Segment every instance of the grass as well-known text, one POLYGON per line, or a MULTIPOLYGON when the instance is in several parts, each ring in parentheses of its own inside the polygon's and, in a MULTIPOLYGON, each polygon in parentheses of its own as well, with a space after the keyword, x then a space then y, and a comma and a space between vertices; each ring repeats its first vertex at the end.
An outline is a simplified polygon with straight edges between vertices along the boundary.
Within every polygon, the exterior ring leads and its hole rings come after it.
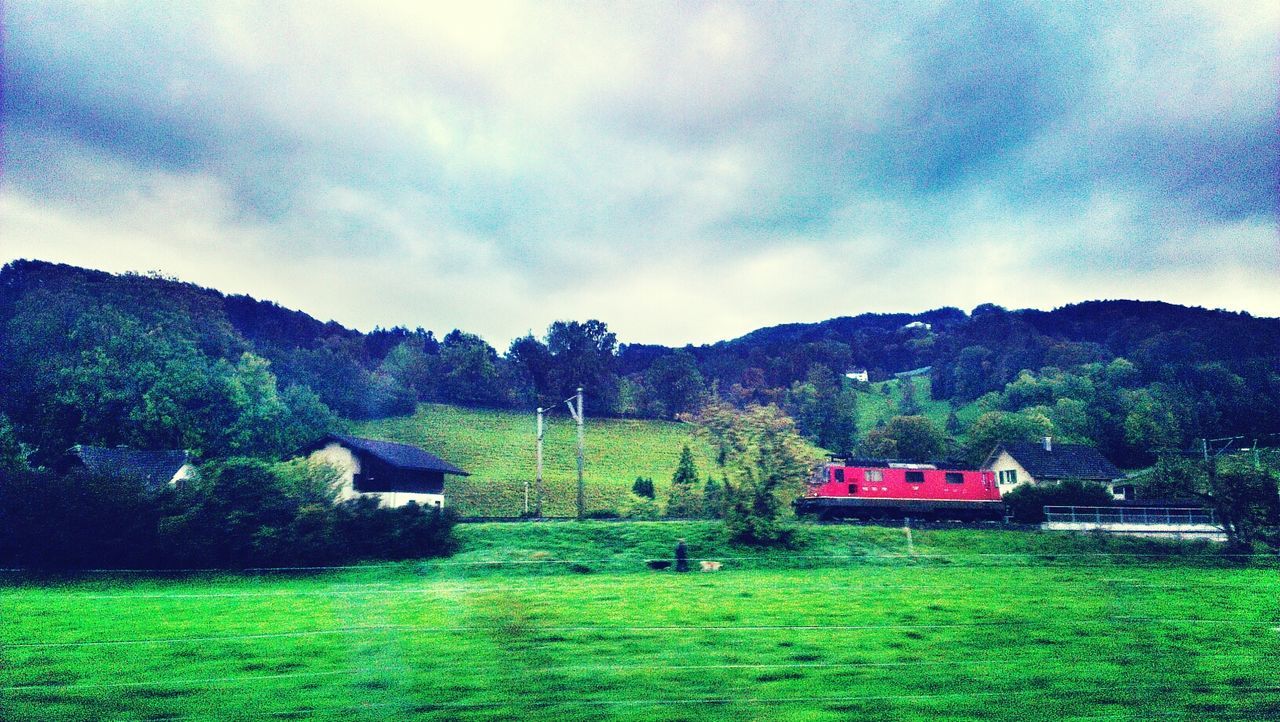
MULTIPOLYGON (((469 478, 448 477, 446 492, 451 505, 467 516, 518 516, 524 509, 525 483, 535 479, 535 416, 531 413, 466 408, 436 404, 423 404, 414 415, 355 424, 354 433, 368 437, 419 445, 472 473, 469 478)), ((664 498, 684 444, 691 446, 701 474, 712 468, 710 448, 695 436, 691 425, 665 421, 588 418, 585 429, 587 510, 618 510, 624 503, 637 476, 652 477, 660 499, 664 498)), ((547 416, 544 440, 544 478, 547 491, 543 514, 569 516, 576 514, 576 430, 568 414, 559 408, 547 416)))
MULTIPOLYGON (((858 409, 858 428, 863 432, 872 429, 880 422, 887 422, 897 414, 901 397, 901 384, 905 379, 872 383, 867 390, 857 391, 858 409), (883 393, 887 387, 888 394, 883 393)), ((953 405, 946 399, 935 400, 932 395, 930 376, 922 375, 908 379, 915 387, 915 397, 920 405, 922 414, 931 420, 938 429, 944 430, 953 405)), ((967 428, 982 412, 974 402, 955 408, 962 428, 967 428)), ((963 433, 958 440, 963 441, 963 433)))
POLYGON ((118 577, 28 581, 0 587, 0 718, 8 720, 103 719, 316 719, 533 720, 783 719, 788 720, 1273 719, 1280 713, 1276 568, 1224 566, 1204 548, 1097 537, 993 531, 917 531, 911 557, 901 529, 805 526, 796 551, 758 554, 724 545, 714 525, 702 523, 464 525, 462 552, 452 559, 303 575, 219 575, 170 579, 118 577), (693 557, 715 556, 726 568, 714 575, 646 571, 642 560, 668 554, 677 535, 688 539, 693 557), (1104 556, 1116 552, 1151 554, 1178 550, 1187 557, 1104 556))

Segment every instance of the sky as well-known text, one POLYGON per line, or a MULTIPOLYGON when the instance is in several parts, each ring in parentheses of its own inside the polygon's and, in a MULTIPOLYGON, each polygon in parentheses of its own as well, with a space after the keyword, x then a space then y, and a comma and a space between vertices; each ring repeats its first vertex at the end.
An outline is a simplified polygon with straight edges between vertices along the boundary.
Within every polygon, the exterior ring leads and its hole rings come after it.
POLYGON ((1280 317, 1280 2, 823 3, 607 2, 87 2, 8 0, 3 4, 0 259, 35 258, 114 271, 154 271, 231 293, 246 293, 364 330, 396 325, 477 332, 496 346, 560 319, 603 319, 624 343, 707 343, 777 323, 982 304, 1044 308, 1098 298, 1152 299, 1280 317))

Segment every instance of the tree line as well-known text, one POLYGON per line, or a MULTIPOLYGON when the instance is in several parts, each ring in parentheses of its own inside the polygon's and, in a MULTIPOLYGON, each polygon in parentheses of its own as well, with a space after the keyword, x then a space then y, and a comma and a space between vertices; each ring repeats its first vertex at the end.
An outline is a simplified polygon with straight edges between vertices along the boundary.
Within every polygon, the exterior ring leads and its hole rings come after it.
POLYGON ((42 463, 76 443, 188 449, 205 458, 282 454, 347 420, 406 414, 425 401, 521 409, 555 404, 583 386, 590 415, 672 418, 695 415, 710 399, 742 409, 773 404, 790 416, 804 439, 834 453, 916 458, 957 457, 974 464, 996 443, 1045 436, 1094 445, 1123 467, 1152 463, 1160 449, 1188 447, 1195 438, 1280 432, 1280 320, 1155 303, 1098 301, 1048 311, 1010 311, 987 303, 969 312, 944 308, 919 314, 871 314, 761 329, 735 340, 680 348, 621 343, 603 320, 557 320, 540 337, 528 333, 500 351, 475 334, 456 329, 439 338, 431 330, 396 328, 361 333, 247 296, 230 296, 158 276, 118 275, 33 261, 17 261, 0 269, 0 410, 42 463), (973 411, 939 426, 924 418, 912 384, 895 385, 892 415, 883 426, 858 429, 858 387, 844 372, 856 367, 867 369, 873 380, 892 379, 895 371, 927 367, 933 397, 973 411))

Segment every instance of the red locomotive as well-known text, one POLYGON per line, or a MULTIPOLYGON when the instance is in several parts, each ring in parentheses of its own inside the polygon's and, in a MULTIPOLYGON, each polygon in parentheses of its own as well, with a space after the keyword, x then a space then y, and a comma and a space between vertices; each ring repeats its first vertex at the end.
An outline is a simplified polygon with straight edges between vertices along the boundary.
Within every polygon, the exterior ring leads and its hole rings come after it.
POLYGON ((1001 520, 1006 512, 992 471, 957 469, 954 465, 917 464, 864 460, 850 460, 827 463, 819 477, 813 480, 806 495, 796 501, 797 513, 813 513, 824 519, 844 517, 871 518, 904 518, 975 520, 1001 520))

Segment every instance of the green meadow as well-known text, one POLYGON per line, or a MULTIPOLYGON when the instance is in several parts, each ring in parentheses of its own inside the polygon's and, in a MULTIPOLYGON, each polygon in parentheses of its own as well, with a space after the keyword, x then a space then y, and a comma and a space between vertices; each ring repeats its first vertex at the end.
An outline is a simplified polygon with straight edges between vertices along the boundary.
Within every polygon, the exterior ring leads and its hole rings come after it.
POLYGON ((1280 583, 1274 563, 1232 564, 1206 547, 1009 531, 915 531, 874 527, 804 527, 795 550, 760 553, 724 545, 712 523, 547 523, 464 525, 461 551, 450 559, 306 573, 191 574, 172 578, 122 574, 51 578, 9 577, 0 590, 0 716, 6 720, 324 719, 531 720, 1027 720, 1274 719, 1280 716, 1280 583), (648 569, 644 560, 668 556, 676 537, 687 538, 693 558, 722 561, 721 572, 680 574, 648 569))
MULTIPOLYGON (((465 516, 519 516, 524 510, 525 484, 534 482, 536 465, 536 422, 534 413, 466 408, 440 404, 422 404, 414 415, 354 424, 353 434, 421 446, 470 472, 471 477, 448 477, 446 492, 449 504, 465 516)), ((584 434, 587 511, 616 510, 624 503, 637 476, 651 477, 661 499, 665 494, 684 445, 690 445, 702 475, 712 468, 711 449, 695 435, 691 425, 667 421, 615 419, 596 419, 588 417, 584 434)), ((576 427, 564 407, 559 407, 547 415, 544 438, 544 514, 551 516, 576 515, 576 427)))

